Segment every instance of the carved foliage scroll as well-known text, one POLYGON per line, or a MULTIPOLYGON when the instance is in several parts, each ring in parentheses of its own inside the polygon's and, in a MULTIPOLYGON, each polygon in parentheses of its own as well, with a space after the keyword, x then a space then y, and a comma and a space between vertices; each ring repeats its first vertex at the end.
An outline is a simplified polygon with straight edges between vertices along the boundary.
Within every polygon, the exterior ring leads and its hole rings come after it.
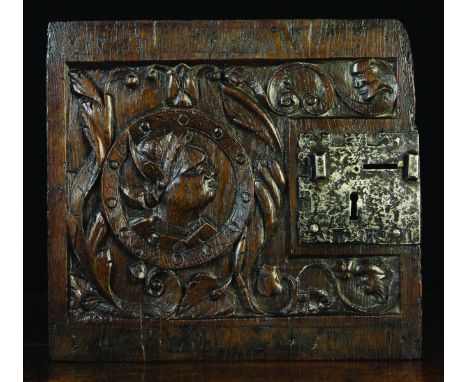
POLYGON ((304 63, 283 65, 274 72, 268 84, 268 100, 272 110, 279 114, 286 115, 290 117, 299 117, 316 116, 324 114, 331 108, 334 96, 332 84, 329 78, 318 66, 304 63))

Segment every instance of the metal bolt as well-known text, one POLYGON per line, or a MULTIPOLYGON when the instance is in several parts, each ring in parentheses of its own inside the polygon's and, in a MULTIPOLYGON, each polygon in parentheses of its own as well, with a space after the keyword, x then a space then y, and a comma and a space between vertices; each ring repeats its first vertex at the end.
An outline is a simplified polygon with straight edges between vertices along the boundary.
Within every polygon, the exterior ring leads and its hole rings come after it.
POLYGON ((318 232, 319 230, 319 226, 316 224, 312 224, 310 227, 311 231, 314 232, 318 232))
POLYGON ((132 74, 128 74, 125 79, 125 82, 128 87, 134 87, 138 85, 139 81, 138 77, 136 75, 132 74))
POLYGON ((150 130, 150 126, 148 122, 146 121, 145 121, 141 123, 139 127, 141 131, 145 133, 149 131, 150 130))
POLYGON ((181 114, 178 119, 178 123, 182 126, 184 126, 188 124, 189 122, 189 117, 185 114, 181 114))
POLYGON ((115 208, 117 204, 117 202, 115 198, 111 197, 107 199, 106 203, 109 208, 115 208))
POLYGON ((112 169, 118 169, 119 167, 119 163, 116 161, 110 161, 109 163, 109 167, 112 169))
POLYGON ((223 132, 221 128, 215 128, 214 133, 215 138, 219 139, 220 138, 223 136, 223 132))

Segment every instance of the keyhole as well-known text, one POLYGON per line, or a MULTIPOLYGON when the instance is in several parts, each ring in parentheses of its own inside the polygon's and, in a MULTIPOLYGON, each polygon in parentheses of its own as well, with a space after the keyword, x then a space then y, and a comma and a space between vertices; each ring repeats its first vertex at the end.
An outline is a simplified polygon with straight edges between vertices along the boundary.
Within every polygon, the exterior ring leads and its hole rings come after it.
POLYGON ((359 197, 357 192, 352 192, 350 195, 350 200, 351 204, 350 211, 350 215, 349 219, 352 220, 356 220, 358 219, 357 210, 357 204, 359 197))

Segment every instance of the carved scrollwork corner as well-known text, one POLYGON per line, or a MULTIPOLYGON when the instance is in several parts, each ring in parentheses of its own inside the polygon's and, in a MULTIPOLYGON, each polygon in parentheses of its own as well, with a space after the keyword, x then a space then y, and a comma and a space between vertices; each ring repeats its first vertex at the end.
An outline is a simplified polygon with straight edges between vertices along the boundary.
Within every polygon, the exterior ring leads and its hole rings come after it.
POLYGON ((71 274, 70 277, 70 310, 77 320, 85 319, 91 317, 96 317, 100 318, 105 316, 108 314, 116 314, 119 310, 100 295, 90 282, 79 276, 71 274))
MULTIPOLYGON (((128 270, 128 275, 131 282, 135 284, 140 284, 144 293, 154 298, 152 304, 143 304, 142 312, 147 315, 152 316, 154 311, 153 306, 157 306, 160 310, 156 310, 156 314, 160 316, 169 317, 175 313, 182 299, 182 286, 180 281, 176 274, 172 271, 150 266, 143 262, 138 262, 131 265, 128 270)), ((127 303, 122 301, 121 306, 124 310, 128 311, 132 310, 132 306, 127 303)))
POLYGON ((316 261, 304 267, 297 276, 298 294, 298 312, 306 314, 317 314, 331 309, 338 303, 353 311, 363 314, 375 315, 384 314, 395 308, 398 297, 398 285, 399 280, 394 270, 389 267, 374 264, 368 260, 346 259, 339 259, 333 266, 323 261, 316 261), (308 280, 314 280, 312 286, 308 280))

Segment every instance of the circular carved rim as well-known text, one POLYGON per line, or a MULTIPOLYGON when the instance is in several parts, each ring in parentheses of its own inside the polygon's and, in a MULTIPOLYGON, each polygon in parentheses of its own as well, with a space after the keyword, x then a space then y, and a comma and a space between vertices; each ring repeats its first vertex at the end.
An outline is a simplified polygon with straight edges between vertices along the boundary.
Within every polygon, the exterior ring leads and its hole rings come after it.
POLYGON ((103 166, 101 184, 101 202, 107 219, 113 231, 128 250, 142 261, 164 268, 175 269, 192 267, 209 261, 220 256, 230 249, 241 234, 250 217, 253 205, 254 183, 250 162, 247 154, 239 141, 221 125, 197 111, 178 109, 165 109, 144 115, 136 120, 117 137, 108 154, 103 166), (122 205, 122 198, 119 191, 120 171, 129 153, 128 142, 128 134, 131 129, 139 129, 143 122, 150 130, 162 124, 173 127, 186 128, 202 134, 219 146, 230 162, 235 177, 236 191, 230 216, 213 237, 200 246, 183 251, 172 251, 152 246, 148 243, 131 228, 122 205))

